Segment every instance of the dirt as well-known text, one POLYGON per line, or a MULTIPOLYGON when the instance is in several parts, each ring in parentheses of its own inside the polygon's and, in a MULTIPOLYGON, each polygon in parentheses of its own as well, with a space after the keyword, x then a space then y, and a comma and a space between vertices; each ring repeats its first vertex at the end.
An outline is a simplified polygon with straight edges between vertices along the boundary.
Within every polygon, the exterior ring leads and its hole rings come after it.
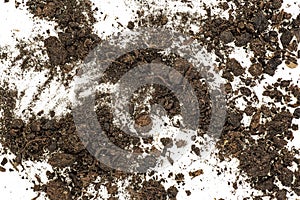
MULTIPOLYGON (((298 171, 294 172, 290 170, 294 162, 299 164, 299 159, 295 159, 295 155, 299 153, 297 149, 289 150, 286 146, 289 141, 293 140, 292 125, 293 114, 287 110, 278 108, 274 106, 264 106, 255 111, 253 110, 247 115, 252 116, 252 119, 249 127, 238 126, 224 131, 221 139, 218 144, 221 151, 220 158, 230 155, 239 159, 240 163, 239 168, 246 172, 249 177, 250 184, 255 188, 262 191, 266 195, 274 198, 280 195, 282 199, 287 199, 284 195, 287 191, 280 190, 275 181, 276 176, 284 186, 293 188, 294 192, 298 194, 299 193, 296 188, 297 183, 294 179, 299 180, 298 171), (253 139, 253 135, 259 136, 259 139, 253 139)), ((269 95, 276 101, 276 99, 281 99, 282 94, 276 92, 272 95, 265 91, 269 95)), ((231 123, 229 119, 227 123, 231 123)))
MULTIPOLYGON (((147 196, 148 199, 156 199, 158 194, 160 199, 164 199, 168 196, 172 199, 176 198, 177 191, 174 187, 166 191, 164 187, 154 180, 145 183, 144 174, 126 174, 107 167, 97 161, 85 148, 77 134, 72 114, 68 114, 60 118, 55 117, 55 113, 51 112, 49 118, 44 117, 34 116, 26 123, 23 120, 14 118, 12 113, 4 115, 5 126, 3 128, 3 135, 4 143, 17 157, 16 164, 20 164, 24 160, 40 161, 44 159, 44 155, 48 154, 49 158, 48 162, 55 170, 54 174, 50 173, 48 177, 50 181, 48 184, 35 186, 36 191, 45 191, 50 199, 75 199, 81 196, 88 197, 83 188, 87 188, 99 175, 101 178, 101 184, 114 182, 109 178, 118 179, 127 178, 131 176, 141 180, 143 187, 131 193, 132 198, 143 199, 147 196), (67 167, 71 167, 69 171, 63 174, 57 172, 67 167), (65 177, 69 177, 72 180, 66 183, 65 177)), ((112 114, 110 108, 104 103, 109 103, 104 95, 98 94, 96 100, 99 104, 98 108, 102 112, 97 112, 99 121, 106 134, 115 145, 127 150, 133 145, 132 151, 141 153, 151 151, 152 148, 142 149, 139 138, 128 135, 117 127, 112 122, 112 114)), ((206 102, 206 108, 202 110, 202 116, 199 120, 199 128, 202 128, 204 132, 209 122, 207 114, 210 114, 209 98, 206 86, 202 85, 201 78, 198 72, 191 68, 187 68, 181 72, 188 74, 187 78, 193 82, 197 96, 201 100, 202 104, 206 102), (189 69, 190 73, 185 72, 189 69)), ((160 86, 154 86, 155 90, 151 103, 153 104, 160 103, 166 110, 168 115, 172 117, 176 114, 180 113, 178 102, 171 92, 160 86)), ((147 60, 149 62, 157 58, 171 67, 177 66, 178 68, 182 66, 186 63, 182 58, 169 59, 158 53, 157 50, 150 49, 139 52, 135 52, 136 56, 132 61, 137 61, 136 66, 141 61, 147 60)), ((115 82, 128 68, 136 65, 126 65, 121 57, 117 62, 119 70, 115 72, 112 67, 109 67, 104 77, 113 77, 115 82)), ((133 117, 140 126, 145 126, 151 123, 149 116, 138 112, 132 112, 133 117)), ((11 99, 5 99, 1 102, 11 103, 10 107, 6 107, 11 113, 14 108, 16 98, 14 96, 3 94, 3 96, 9 96, 11 99)), ((160 142, 167 148, 171 148, 174 144, 171 138, 162 138, 160 142)), ((178 183, 184 181, 184 177, 180 174, 175 176, 178 183)), ((129 191, 133 190, 139 182, 134 182, 128 188, 129 191)), ((153 139, 147 137, 144 142, 151 143, 153 139)), ((193 172, 191 176, 198 176, 202 172, 193 172)), ((121 164, 127 160, 119 159, 115 161, 121 164)), ((112 81, 109 79, 103 79, 106 81, 112 81)), ((114 191, 111 195, 117 195, 114 191)), ((90 116, 83 116, 83 118, 90 116)))
MULTIPOLYGON (((295 18, 281 9, 282 0, 262 1, 255 0, 244 2, 230 1, 240 12, 233 14, 234 10, 226 3, 220 3, 218 8, 229 11, 229 19, 222 18, 218 15, 212 15, 210 8, 206 8, 206 17, 196 17, 186 13, 177 13, 182 25, 195 22, 202 26, 198 32, 186 31, 180 26, 174 27, 183 32, 190 34, 191 38, 205 47, 208 51, 217 54, 217 66, 226 82, 225 87, 228 111, 222 135, 217 144, 220 160, 239 159, 239 170, 247 175, 249 185, 262 192, 263 196, 253 196, 252 199, 262 199, 262 197, 270 197, 276 199, 287 199, 287 190, 279 187, 278 182, 300 196, 300 170, 291 170, 293 164, 299 165, 300 160, 295 157, 300 153, 298 149, 288 149, 287 144, 294 139, 293 131, 298 129, 298 125, 292 123, 293 119, 300 119, 300 90, 298 85, 291 84, 289 80, 279 79, 275 84, 267 86, 263 92, 263 96, 270 98, 271 102, 256 106, 258 102, 255 92, 252 88, 259 82, 275 74, 280 64, 285 63, 288 68, 298 68, 299 51, 297 47, 299 40, 300 14, 295 18), (230 44, 243 48, 253 53, 250 67, 230 56, 232 48, 230 44), (236 106, 235 98, 243 97, 247 104, 244 110, 236 106), (232 83, 237 77, 242 81, 234 92, 232 83), (248 126, 243 123, 244 114, 251 118, 248 126), (297 99, 293 103, 291 99, 297 99)), ((85 192, 90 185, 96 190, 105 184, 111 199, 118 199, 118 189, 117 182, 120 180, 133 179, 126 189, 130 194, 132 199, 176 199, 178 192, 178 185, 184 184, 185 176, 181 173, 173 175, 177 185, 166 188, 161 184, 165 181, 154 178, 146 179, 147 174, 129 174, 112 169, 99 162, 89 153, 76 133, 76 129, 72 113, 68 113, 63 116, 56 116, 54 112, 47 116, 33 115, 27 122, 15 117, 14 113, 17 97, 17 91, 9 89, 6 83, 0 87, 0 108, 4 111, 1 120, 1 143, 16 155, 14 165, 22 165, 23 160, 44 161, 47 156, 54 172, 47 172, 48 184, 35 183, 34 190, 38 192, 45 192, 49 199, 92 199, 98 197, 85 192), (94 182, 99 175, 102 180, 98 183, 94 182)), ((75 63, 83 60, 92 49, 102 41, 93 31, 93 26, 96 22, 90 1, 75 1, 45 0, 47 1, 27 1, 28 9, 35 17, 56 22, 58 36, 49 36, 35 39, 43 41, 49 60, 42 68, 50 69, 52 78, 58 76, 57 71, 62 70, 63 75, 59 81, 72 80, 71 70, 76 70, 75 63)), ((207 86, 202 81, 200 73, 184 59, 177 55, 164 55, 159 53, 160 49, 145 49, 127 53, 119 58, 106 70, 101 83, 116 83, 126 72, 142 63, 161 62, 177 70, 189 80, 201 105, 201 115, 198 129, 205 133, 210 122, 211 108, 210 99, 207 86)), ((99 103, 97 115, 100 123, 110 140, 118 147, 140 153, 148 152, 163 153, 153 147, 144 149, 138 138, 125 133, 113 124, 112 112, 106 95, 99 93, 95 101, 99 103)), ((154 85, 150 105, 159 104, 166 109, 168 117, 172 118, 181 112, 179 102, 171 91, 164 87, 154 85)), ((137 12, 138 19, 127 22, 127 28, 131 30, 141 26, 168 26, 175 19, 162 13, 147 15, 142 10, 137 12)), ((148 112, 141 112, 142 103, 147 93, 140 92, 138 100, 131 102, 140 106, 131 108, 131 116, 139 126, 144 127, 152 123, 148 112)), ((166 148, 171 148, 174 144, 180 148, 187 144, 164 137, 159 142, 166 148)), ((188 173, 190 177, 195 178, 204 174, 202 168, 188 173)), ((17 60, 26 58, 33 52, 21 50, 17 60)), ((192 145, 189 151, 200 157, 201 151, 199 147, 192 145)), ((6 158, 1 161, 0 172, 6 172, 4 166, 9 162, 6 158)), ((143 143, 152 144, 153 138, 143 138, 143 143)), ((22 65, 24 70, 33 66, 24 61, 22 65)), ((234 183, 233 187, 236 191, 243 183, 234 183)), ((120 158, 114 162, 127 163, 126 159, 120 158)), ((153 77, 169 81, 173 77, 153 77)), ((187 197, 191 195, 191 191, 186 190, 187 197)), ((5 55, 1 53, 1 59, 7 59, 5 55)), ((144 92, 150 87, 145 85, 144 92)), ((203 137, 202 133, 195 137, 203 137)))
MULTIPOLYGON (((65 1, 57 0, 54 1, 50 0, 40 1, 27 1, 25 6, 28 6, 28 10, 37 18, 45 19, 46 20, 55 22, 58 24, 55 28, 58 36, 51 36, 42 38, 49 60, 49 65, 44 65, 44 67, 50 68, 52 73, 56 73, 56 68, 62 69, 67 75, 75 65, 65 65, 68 63, 73 63, 84 59, 93 48, 101 41, 98 35, 93 32, 93 25, 96 21, 93 15, 92 5, 90 1, 78 0, 65 1)), ((21 53, 20 57, 26 56, 26 53, 21 53)))

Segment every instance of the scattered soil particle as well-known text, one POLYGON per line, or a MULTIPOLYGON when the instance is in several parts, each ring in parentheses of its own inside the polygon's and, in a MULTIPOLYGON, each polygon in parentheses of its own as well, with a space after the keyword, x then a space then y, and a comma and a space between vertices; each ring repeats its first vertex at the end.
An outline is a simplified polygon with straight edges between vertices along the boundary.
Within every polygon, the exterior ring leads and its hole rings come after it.
POLYGON ((167 147, 172 147, 173 145, 173 140, 170 138, 161 138, 161 140, 160 140, 163 145, 167 147))
POLYGON ((245 70, 237 60, 233 58, 232 58, 228 60, 226 64, 226 69, 231 72, 233 73, 233 75, 237 76, 241 76, 245 71, 245 70))
POLYGON ((225 31, 221 33, 220 38, 225 44, 229 43, 234 41, 234 37, 232 33, 229 31, 225 31))
POLYGON ((50 60, 48 61, 54 65, 62 65, 66 63, 66 61, 68 54, 62 43, 61 43, 57 37, 52 36, 48 38, 44 41, 44 42, 46 49, 47 47, 47 52, 50 60))
POLYGON ((167 192, 170 199, 174 199, 175 200, 178 192, 178 189, 176 187, 172 186, 171 187, 167 189, 167 192))
POLYGON ((198 156, 200 156, 200 152, 201 154, 200 149, 200 148, 195 145, 192 145, 191 148, 192 152, 196 154, 198 156))
MULTIPOLYGON (((206 7, 206 17, 196 17, 186 13, 175 13, 180 20, 179 30, 190 35, 196 41, 205 47, 208 52, 214 52, 217 56, 218 68, 222 69, 222 75, 227 81, 225 90, 228 96, 227 103, 228 111, 222 135, 217 144, 220 160, 236 158, 239 160, 239 169, 248 176, 248 181, 252 187, 262 192, 264 196, 279 199, 287 199, 287 190, 278 188, 276 180, 300 196, 300 170, 294 172, 289 168, 300 162, 295 156, 297 151, 288 149, 286 144, 294 139, 293 130, 299 129, 292 122, 293 118, 300 119, 300 88, 285 80, 280 80, 274 85, 265 88, 263 95, 269 97, 274 102, 255 107, 253 102, 249 102, 244 111, 238 110, 235 101, 229 99, 240 93, 244 99, 255 96, 255 91, 248 89, 256 82, 274 75, 279 65, 283 63, 293 70, 298 66, 297 59, 300 55, 297 49, 299 38, 300 14, 295 18, 281 9, 283 0, 262 1, 254 0, 243 2, 229 0, 220 4, 220 8, 229 11, 228 20, 212 13, 211 9, 206 7), (230 55, 232 48, 227 44, 232 42, 255 56, 250 59, 252 63, 248 69, 230 55), (191 23, 199 24, 200 30, 194 32, 181 29, 182 25, 191 23), (230 82, 235 81, 237 76, 243 81, 235 92, 230 82), (245 126, 242 122, 244 113, 251 118, 250 126, 245 126), (296 104, 284 103, 293 97, 298 100, 296 104), (233 3, 239 12, 235 12, 227 3, 233 3), (284 108, 276 107, 275 103, 282 104, 284 108), (292 114, 289 108, 296 108, 292 114), (249 72, 252 77, 244 77, 249 72), (283 90, 289 93, 284 95, 283 90)), ((94 198, 84 192, 91 183, 96 190, 105 184, 112 199, 117 199, 118 189, 116 182, 130 177, 133 183, 127 187, 132 199, 176 199, 178 189, 174 186, 167 189, 162 185, 163 180, 151 179, 146 181, 145 174, 126 174, 110 168, 97 161, 86 149, 77 135, 72 113, 57 118, 54 113, 44 117, 34 115, 26 122, 14 116, 17 97, 17 91, 12 91, 4 84, 0 89, 0 108, 4 113, 1 119, 1 143, 16 155, 15 163, 20 164, 26 160, 39 161, 44 160, 46 154, 49 158, 49 164, 55 168, 53 173, 47 173, 49 181, 46 185, 35 185, 36 192, 44 191, 51 200, 62 199, 89 199, 94 198), (102 177, 100 183, 94 183, 98 176, 102 177), (59 172, 68 168, 63 174, 59 172)), ((90 0, 29 0, 26 4, 30 13, 41 19, 56 22, 57 36, 49 36, 34 39, 43 42, 49 58, 48 63, 41 67, 50 69, 51 78, 58 77, 56 73, 57 67, 62 70, 62 78, 71 76, 70 72, 76 66, 71 64, 84 59, 88 53, 101 42, 99 36, 92 32, 96 20, 93 15, 92 6, 90 0)), ((158 60, 177 70, 188 79, 196 93, 200 104, 201 115, 198 128, 205 133, 210 122, 211 108, 208 88, 202 82, 201 74, 179 55, 161 55, 158 49, 145 49, 127 53, 116 60, 104 73, 102 83, 110 82, 115 83, 127 72, 141 63, 150 63, 158 60)), ((140 139, 126 134, 113 125, 112 114, 105 95, 98 94, 96 100, 102 103, 97 112, 99 122, 111 141, 121 148, 126 149, 133 145, 132 151, 143 153, 144 149, 140 148, 140 139)), ((159 104, 165 108, 170 119, 181 112, 179 102, 171 91, 153 84, 154 91, 150 105, 159 104)), ((175 19, 162 13, 145 15, 142 10, 137 12, 138 20, 128 22, 127 29, 143 26, 160 26, 169 25, 175 19)), ((138 108, 133 107, 130 113, 138 126, 146 126, 152 122, 148 114, 140 113, 138 108)), ((31 51, 25 50, 20 43, 20 55, 15 59, 23 59, 22 70, 33 67, 38 69, 38 64, 29 65, 31 51)), ((173 146, 173 141, 169 138, 162 138, 160 142, 167 148, 173 146)), ((180 173, 174 176, 178 184, 184 184, 184 175, 180 173)), ((202 150, 193 144, 190 151, 199 156, 202 150)), ((201 169, 188 174, 194 178, 204 173, 201 169)), ((122 165, 127 162, 123 157, 113 161, 122 165)), ((181 82, 173 73, 163 80, 175 79, 181 82)), ((142 139, 144 143, 151 144, 153 138, 142 139)), ((3 159, 0 165, 4 166, 9 161, 3 159)), ((7 59, 6 53, 1 53, 1 59, 7 59)), ((157 149, 152 148, 152 153, 161 154, 157 149)), ((186 193, 189 197, 192 193, 187 189, 186 193)), ((177 141, 176 146, 184 145, 177 141)), ((22 3, 16 2, 16 8, 22 3)), ((239 189, 237 183, 233 187, 239 189)), ((6 168, 0 167, 1 172, 6 168)), ((262 197, 253 197, 254 200, 262 197)))
POLYGON ((184 182, 184 175, 181 173, 175 175, 175 180, 179 183, 184 182))
POLYGON ((251 35, 249 33, 245 33, 241 35, 236 37, 235 45, 238 47, 246 46, 251 40, 251 35))
POLYGON ((286 29, 284 29, 280 38, 281 44, 282 42, 283 47, 287 47, 290 43, 293 37, 293 36, 292 32, 286 29))
POLYGON ((192 195, 191 194, 191 191, 190 190, 186 190, 187 197, 188 196, 192 195))
POLYGON ((8 163, 8 162, 7 158, 3 158, 2 162, 1 160, 1 165, 4 166, 8 163))
POLYGON ((134 23, 131 21, 129 21, 127 27, 129 29, 134 29, 134 23))
POLYGON ((296 108, 294 111, 293 115, 295 119, 300 119, 300 108, 296 108))
POLYGON ((246 87, 241 87, 240 90, 241 94, 247 96, 247 97, 251 96, 252 93, 250 89, 246 87))
POLYGON ((151 124, 152 121, 149 115, 148 114, 144 114, 139 116, 135 119, 135 123, 140 126, 146 126, 150 124, 151 124))
POLYGON ((59 167, 61 168, 66 167, 72 165, 75 160, 75 157, 73 155, 61 153, 55 153, 54 156, 53 154, 49 160, 49 163, 54 167, 59 167))
POLYGON ((189 177, 190 175, 193 179, 194 178, 198 176, 203 174, 204 173, 202 169, 200 169, 195 171, 189 172, 189 177))
POLYGON ((0 172, 6 172, 6 169, 0 166, 0 172))
POLYGON ((261 64, 259 63, 255 63, 257 64, 252 64, 248 70, 251 75, 255 77, 256 77, 260 76, 263 72, 263 69, 261 64))
POLYGON ((51 181, 47 184, 46 189, 46 191, 45 191, 51 200, 71 200, 71 193, 66 184, 67 183, 65 183, 61 181, 51 181))
POLYGON ((253 116, 251 121, 250 126, 252 129, 255 129, 259 127, 261 114, 260 112, 256 112, 253 116))

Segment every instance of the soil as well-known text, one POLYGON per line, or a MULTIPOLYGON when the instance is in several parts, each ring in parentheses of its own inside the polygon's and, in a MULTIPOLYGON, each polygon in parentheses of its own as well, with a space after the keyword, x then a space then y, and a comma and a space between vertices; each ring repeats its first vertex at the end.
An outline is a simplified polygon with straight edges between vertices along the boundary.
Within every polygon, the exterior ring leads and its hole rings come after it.
MULTIPOLYGON (((132 198, 143 199, 147 196, 148 199, 156 199, 158 194, 162 200, 168 196, 173 200, 176 196, 177 192, 174 188, 170 188, 166 191, 160 183, 154 180, 146 183, 144 177, 147 174, 126 174, 107 167, 97 161, 85 148, 77 134, 72 114, 68 114, 60 118, 56 118, 53 111, 48 118, 36 116, 32 116, 27 123, 20 119, 14 119, 12 111, 14 108, 16 97, 4 93, 3 97, 7 96, 11 99, 4 99, 1 101, 13 104, 7 107, 9 113, 4 115, 5 124, 3 128, 3 137, 4 143, 17 157, 16 164, 21 164, 22 160, 42 161, 47 153, 49 157, 48 162, 55 169, 55 173, 49 173, 48 179, 51 181, 45 185, 37 185, 35 191, 45 191, 50 199, 76 199, 81 196, 92 198, 83 192, 96 180, 97 176, 101 176, 101 183, 113 183, 111 179, 117 179, 127 178, 131 176, 142 181, 133 183, 128 187, 131 192, 132 198), (70 170, 63 174, 57 172, 70 166, 70 170), (137 186, 140 182, 144 186, 138 190, 130 189, 137 186), (71 181, 66 182, 65 177, 69 177, 71 181)), ((179 57, 171 59, 164 56, 158 53, 159 50, 148 49, 139 52, 135 51, 134 63, 128 64, 121 58, 117 60, 118 66, 114 65, 108 68, 104 76, 104 81, 115 81, 124 74, 129 67, 133 67, 146 60, 150 63, 153 60, 159 60, 172 67, 176 66, 192 82, 198 98, 201 106, 205 106, 199 119, 199 127, 205 132, 209 123, 210 106, 208 93, 206 86, 202 84, 200 74, 195 69, 185 67, 186 61, 179 57), (114 80, 105 79, 112 76, 114 80), (112 70, 117 67, 118 71, 112 70), (189 73, 185 72, 189 69, 189 73)), ((96 100, 99 104, 97 108, 100 112, 96 111, 100 123, 107 136, 116 145, 127 150, 133 145, 132 151, 141 153, 150 151, 155 147, 143 149, 140 142, 139 138, 128 135, 113 124, 111 110, 107 104, 109 102, 104 94, 98 94, 96 100)), ((170 91, 163 87, 159 86, 154 86, 155 90, 151 104, 160 104, 166 109, 167 113, 171 118, 176 114, 180 113, 178 101, 170 91)), ((131 114, 140 125, 146 125, 151 122, 148 115, 145 115, 133 110, 131 114)), ((167 148, 173 147, 173 141, 169 138, 162 138, 161 143, 167 148)), ((175 176, 178 182, 182 182, 185 179, 180 174, 175 176)), ((143 139, 145 143, 151 143, 153 139, 150 138, 143 139)), ((128 161, 120 159, 115 160, 120 164, 128 161)), ((193 172, 191 176, 198 176, 202 172, 193 172)), ((90 117, 83 115, 83 118, 90 117)), ((110 195, 117 195, 114 192, 110 195)), ((131 51, 128 55, 132 55, 131 51)))
POLYGON ((96 21, 93 15, 91 8, 91 3, 88 1, 78 1, 74 0, 66 1, 57 0, 53 1, 48 0, 46 1, 28 1, 26 4, 29 10, 34 16, 56 22, 57 24, 56 30, 57 28, 58 37, 52 36, 49 37, 44 40, 44 44, 46 48, 49 59, 50 64, 54 66, 59 65, 63 65, 69 62, 80 60, 84 59, 90 51, 92 49, 100 42, 100 38, 95 34, 92 33, 92 26, 96 21), (86 11, 87 16, 83 15, 86 11))
MULTIPOLYGON (((287 190, 279 187, 278 182, 300 196, 300 169, 290 170, 294 164, 299 165, 300 159, 296 158, 299 153, 298 149, 288 149, 287 144, 294 139, 293 130, 299 129, 292 121, 300 118, 300 85, 292 85, 289 80, 279 79, 275 84, 267 86, 262 94, 271 101, 255 107, 258 100, 252 87, 276 73, 279 65, 283 63, 289 68, 297 68, 300 16, 293 18, 281 8, 282 0, 259 1, 255 0, 243 2, 229 0, 224 3, 220 3, 218 7, 229 12, 229 19, 222 18, 218 15, 212 15, 210 7, 206 8, 206 17, 195 17, 185 13, 176 13, 183 25, 188 22, 200 23, 201 29, 197 32, 183 30, 181 26, 173 27, 183 32, 190 34, 191 38, 201 44, 209 51, 217 55, 218 68, 227 82, 225 86, 228 112, 222 134, 217 143, 218 157, 222 160, 229 160, 236 157, 239 161, 239 169, 248 176, 247 180, 252 187, 262 192, 263 196, 253 196, 252 199, 262 199, 262 197, 270 197, 276 199, 287 199, 287 190), (243 48, 253 53, 249 67, 229 56, 232 50, 231 45, 243 48), (235 98, 243 98, 247 104, 245 109, 241 109, 236 106, 235 98), (239 78, 241 83, 234 92, 232 85, 234 80, 239 78), (243 123, 244 114, 251 118, 249 125, 243 123), (229 1, 236 6, 234 10, 228 5, 229 1), (240 11, 234 14, 235 10, 240 11)), ((177 184, 166 189, 162 184, 165 180, 154 178, 146 179, 147 174, 131 174, 112 169, 97 161, 87 150, 77 135, 72 113, 67 113, 63 116, 56 116, 54 112, 47 116, 32 115, 28 121, 16 118, 14 111, 18 97, 17 91, 11 90, 5 82, 0 88, 0 109, 4 112, 1 121, 1 143, 16 155, 14 165, 21 165, 25 161, 47 161, 54 169, 53 173, 47 172, 49 182, 45 184, 35 183, 34 190, 38 192, 45 192, 49 199, 92 199, 98 197, 87 192, 87 188, 91 186, 96 190, 105 184, 111 199, 118 199, 118 180, 132 179, 126 189, 130 194, 132 199, 176 199, 178 191, 177 186, 184 183, 186 177, 181 173, 173 175, 177 184), (96 182, 97 176, 101 176, 101 182, 96 182)), ((42 68, 50 69, 52 78, 58 77, 57 71, 62 70, 61 81, 73 81, 71 71, 76 69, 74 63, 82 61, 87 55, 102 40, 93 31, 93 25, 96 21, 90 0, 74 0, 67 1, 55 0, 29 0, 26 4, 30 12, 36 17, 56 22, 58 36, 51 36, 44 38, 35 38, 43 41, 49 60, 42 68)), ((179 71, 191 84, 200 103, 199 134, 195 137, 203 137, 210 123, 211 109, 210 97, 207 86, 203 84, 201 74, 184 59, 177 55, 162 55, 159 49, 144 49, 128 53, 118 58, 106 71, 100 83, 116 83, 126 72, 142 63, 161 62, 179 71)), ((154 151, 154 147, 143 148, 139 138, 127 134, 113 125, 112 113, 107 95, 99 92, 95 101, 99 103, 97 115, 102 128, 113 143, 121 148, 140 153, 154 151)), ((144 90, 154 87, 150 104, 159 104, 165 108, 168 116, 172 118, 181 112, 179 102, 170 89, 157 85, 145 86, 144 90)), ((174 19, 162 13, 146 16, 141 9, 137 14, 138 18, 127 23, 127 28, 131 30, 141 26, 168 26, 174 19)), ((139 92, 139 100, 132 100, 131 116, 139 126, 143 127, 152 123, 148 112, 141 112, 142 103, 147 93, 139 92), (134 104, 140 105, 135 109, 134 104)), ((159 140, 165 148, 185 145, 166 137, 159 140)), ((203 169, 188 172, 192 178, 203 175, 203 169)), ((16 60, 26 58, 33 52, 21 51, 16 60)), ((201 150, 193 144, 190 149, 193 154, 200 156, 201 150)), ((7 159, 2 159, 0 171, 4 172, 7 159)), ((128 162, 124 157, 114 161, 122 164, 128 162)), ((21 65, 25 70, 31 67, 26 61, 21 65)), ((143 139, 145 143, 153 143, 153 137, 143 139)), ((243 183, 234 183, 234 189, 238 189, 243 183)), ((191 191, 187 190, 186 194, 191 196, 191 191)), ((171 77, 163 77, 165 81, 171 77)))

